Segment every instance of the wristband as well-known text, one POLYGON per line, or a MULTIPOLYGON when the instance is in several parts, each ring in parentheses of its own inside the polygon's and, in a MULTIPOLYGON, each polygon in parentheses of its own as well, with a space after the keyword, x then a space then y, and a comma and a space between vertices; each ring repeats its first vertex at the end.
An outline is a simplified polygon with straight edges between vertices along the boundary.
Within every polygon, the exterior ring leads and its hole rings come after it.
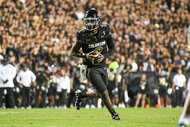
POLYGON ((86 56, 86 54, 85 53, 81 53, 81 56, 85 58, 86 56))

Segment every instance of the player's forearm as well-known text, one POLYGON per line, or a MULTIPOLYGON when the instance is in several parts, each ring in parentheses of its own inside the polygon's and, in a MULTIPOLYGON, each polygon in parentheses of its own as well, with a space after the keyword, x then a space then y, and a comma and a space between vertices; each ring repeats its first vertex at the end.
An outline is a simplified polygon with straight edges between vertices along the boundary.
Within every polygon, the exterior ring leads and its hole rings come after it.
POLYGON ((71 55, 75 57, 84 58, 86 58, 86 54, 84 53, 76 52, 72 52, 72 54, 71 55))
POLYGON ((79 50, 81 47, 81 43, 75 43, 73 46, 71 55, 77 57, 82 58, 86 58, 86 54, 85 53, 81 53, 79 50))

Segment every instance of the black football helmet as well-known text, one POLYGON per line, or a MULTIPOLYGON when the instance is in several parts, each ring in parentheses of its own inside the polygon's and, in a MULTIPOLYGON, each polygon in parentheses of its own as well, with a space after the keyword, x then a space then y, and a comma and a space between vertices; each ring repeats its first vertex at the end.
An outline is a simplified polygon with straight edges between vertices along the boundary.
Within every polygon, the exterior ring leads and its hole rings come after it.
POLYGON ((92 31, 96 29, 100 26, 100 17, 101 17, 99 13, 93 8, 91 9, 90 10, 86 12, 85 17, 83 18, 85 29, 89 31, 92 31))

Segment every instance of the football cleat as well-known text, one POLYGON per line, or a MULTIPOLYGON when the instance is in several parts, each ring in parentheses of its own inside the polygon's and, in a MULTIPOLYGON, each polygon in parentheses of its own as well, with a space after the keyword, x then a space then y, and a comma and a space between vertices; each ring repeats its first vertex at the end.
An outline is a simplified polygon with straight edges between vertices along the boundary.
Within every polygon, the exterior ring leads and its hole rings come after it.
POLYGON ((118 114, 118 113, 115 112, 112 116, 112 119, 115 120, 120 120, 120 118, 118 114))
POLYGON ((182 123, 178 124, 178 127, 188 127, 188 126, 182 123))
POLYGON ((76 99, 75 102, 75 106, 77 110, 80 110, 80 107, 82 103, 81 92, 82 91, 78 90, 76 91, 75 92, 76 99))

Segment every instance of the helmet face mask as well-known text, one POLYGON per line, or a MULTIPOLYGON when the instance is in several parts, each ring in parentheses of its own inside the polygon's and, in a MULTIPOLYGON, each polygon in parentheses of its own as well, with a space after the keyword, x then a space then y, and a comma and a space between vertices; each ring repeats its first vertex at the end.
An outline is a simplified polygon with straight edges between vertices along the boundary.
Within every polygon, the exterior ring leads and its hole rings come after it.
POLYGON ((92 10, 87 11, 85 17, 83 18, 85 29, 89 31, 92 31, 98 28, 100 24, 100 16, 96 10, 94 9, 90 9, 92 10))

